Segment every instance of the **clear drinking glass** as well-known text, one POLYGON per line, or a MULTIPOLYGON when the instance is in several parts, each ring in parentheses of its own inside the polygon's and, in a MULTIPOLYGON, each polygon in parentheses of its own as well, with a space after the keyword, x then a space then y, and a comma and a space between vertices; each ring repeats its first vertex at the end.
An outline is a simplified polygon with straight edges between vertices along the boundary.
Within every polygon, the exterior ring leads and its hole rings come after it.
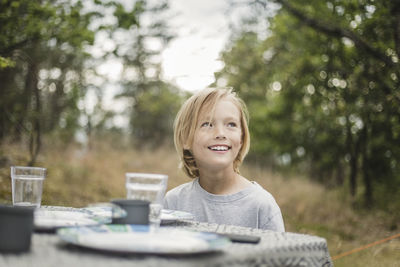
POLYGON ((150 210, 149 217, 150 225, 155 229, 159 227, 161 222, 161 213, 163 206, 163 202, 168 180, 168 176, 163 174, 137 173, 126 173, 126 180, 127 198, 130 199, 145 200, 150 202, 150 210))
POLYGON ((46 168, 35 167, 31 167, 11 166, 12 192, 12 198, 14 206, 23 206, 34 207, 39 208, 41 204, 42 193, 43 189, 43 182, 46 176, 46 168))

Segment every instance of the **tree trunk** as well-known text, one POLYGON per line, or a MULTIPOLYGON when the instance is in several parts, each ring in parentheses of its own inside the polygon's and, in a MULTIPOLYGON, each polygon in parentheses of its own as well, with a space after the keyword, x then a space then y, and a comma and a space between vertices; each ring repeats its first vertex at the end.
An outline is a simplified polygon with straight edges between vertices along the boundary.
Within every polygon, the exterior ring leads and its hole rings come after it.
POLYGON ((339 161, 336 169, 335 182, 336 183, 335 186, 343 186, 344 180, 344 170, 343 165, 341 161, 339 161))
POLYGON ((60 118, 60 116, 65 107, 64 100, 63 98, 65 94, 64 92, 65 74, 65 70, 61 69, 62 74, 58 81, 54 84, 56 84, 56 89, 55 91, 51 96, 49 115, 49 119, 47 127, 44 127, 44 131, 50 131, 54 130, 57 126, 59 122, 60 118))
POLYGON ((35 163, 41 147, 41 97, 40 92, 37 86, 38 82, 38 68, 35 63, 35 67, 32 71, 32 78, 33 88, 35 107, 32 118, 32 129, 30 133, 29 140, 30 162, 29 160, 28 166, 33 166, 35 163))
POLYGON ((361 156, 362 160, 362 170, 363 180, 365 188, 364 197, 366 207, 372 207, 373 203, 373 196, 371 178, 369 170, 369 165, 368 148, 367 150, 368 144, 368 124, 365 122, 364 128, 362 130, 362 141, 363 139, 362 146, 361 156))
POLYGON ((28 67, 25 79, 25 84, 24 89, 22 93, 18 99, 16 99, 16 102, 19 102, 21 107, 17 112, 16 117, 17 119, 14 126, 14 130, 13 139, 17 142, 21 140, 22 133, 25 128, 25 120, 28 116, 29 108, 34 89, 37 85, 36 79, 37 79, 36 75, 37 69, 37 62, 27 62, 28 67))
POLYGON ((358 139, 355 143, 353 137, 351 130, 351 124, 347 115, 346 119, 346 123, 347 141, 346 139, 347 148, 350 154, 350 163, 349 161, 350 169, 350 174, 349 178, 350 182, 350 194, 354 202, 355 198, 357 191, 357 183, 358 167, 359 147, 360 139, 358 139))
POLYGON ((399 1, 393 1, 392 3, 393 5, 391 9, 391 12, 393 16, 393 21, 394 35, 395 45, 395 49, 397 56, 400 56, 400 6, 399 1))
POLYGON ((13 105, 10 103, 13 103, 13 96, 10 92, 8 88, 10 88, 11 79, 12 75, 12 71, 9 69, 0 69, 0 79, 1 83, 0 90, 0 143, 8 136, 12 126, 13 125, 11 116, 10 115, 10 110, 13 110, 13 105))
POLYGON ((357 185, 357 176, 358 170, 357 157, 354 155, 352 155, 350 159, 350 193, 353 199, 354 199, 356 195, 357 185))

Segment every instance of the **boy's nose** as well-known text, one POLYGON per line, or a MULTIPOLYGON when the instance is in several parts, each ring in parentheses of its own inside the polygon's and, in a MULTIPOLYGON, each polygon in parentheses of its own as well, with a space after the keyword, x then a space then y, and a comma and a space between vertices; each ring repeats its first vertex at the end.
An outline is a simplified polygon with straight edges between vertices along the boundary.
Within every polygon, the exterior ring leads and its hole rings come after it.
POLYGON ((216 126, 215 129, 215 138, 218 139, 224 139, 226 138, 223 127, 219 126, 216 126))

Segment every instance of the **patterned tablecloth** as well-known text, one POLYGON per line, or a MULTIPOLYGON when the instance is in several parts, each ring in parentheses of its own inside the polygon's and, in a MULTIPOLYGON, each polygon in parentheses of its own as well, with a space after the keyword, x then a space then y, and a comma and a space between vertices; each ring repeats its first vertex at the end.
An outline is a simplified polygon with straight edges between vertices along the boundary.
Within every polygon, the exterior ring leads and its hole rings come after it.
POLYGON ((326 240, 315 236, 291 233, 279 233, 263 230, 232 226, 183 221, 163 227, 177 227, 191 230, 224 233, 234 233, 261 236, 261 241, 257 244, 233 243, 225 247, 222 252, 192 255, 172 256, 129 254, 115 254, 80 248, 64 243, 56 234, 35 233, 32 237, 31 251, 27 253, 15 254, 0 254, 0 266, 11 266, 15 267, 24 266, 58 267, 69 266, 93 266, 97 267, 128 266, 153 266, 157 267, 166 266, 289 266, 333 266, 328 250, 326 240))

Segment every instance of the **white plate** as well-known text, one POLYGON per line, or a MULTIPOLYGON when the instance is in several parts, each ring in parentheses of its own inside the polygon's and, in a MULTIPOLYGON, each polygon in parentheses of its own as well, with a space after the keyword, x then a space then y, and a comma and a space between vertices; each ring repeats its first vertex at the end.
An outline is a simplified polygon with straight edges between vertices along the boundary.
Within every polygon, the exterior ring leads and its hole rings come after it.
POLYGON ((35 230, 43 231, 52 230, 63 227, 74 226, 85 226, 98 225, 104 223, 109 223, 111 220, 111 218, 103 217, 98 216, 88 210, 79 208, 63 207, 59 206, 43 206, 35 211, 34 216, 34 222, 35 230))
MULTIPOLYGON (((161 216, 161 224, 168 224, 181 220, 193 220, 194 216, 190 213, 181 211, 174 210, 162 209, 161 216)), ((111 207, 107 206, 96 206, 94 207, 85 207, 84 209, 89 211, 96 215, 96 216, 110 218, 112 214, 111 209, 111 207)))
MULTIPOLYGON (((90 226, 102 224, 111 223, 112 219, 111 218, 112 214, 111 207, 107 206, 101 207, 102 206, 94 207, 77 208, 57 206, 43 206, 36 210, 35 211, 34 220, 35 230, 40 231, 50 231, 58 228, 72 226, 90 226)), ((161 215, 161 224, 169 224, 181 220, 193 220, 193 215, 187 212, 163 209, 161 215)))
POLYGON ((190 213, 181 211, 173 210, 163 209, 161 215, 161 223, 163 224, 167 224, 172 223, 176 221, 183 220, 193 220, 194 218, 194 216, 190 213))
POLYGON ((57 230, 58 236, 67 243, 79 246, 103 251, 123 253, 139 253, 162 254, 192 254, 212 252, 220 250, 230 243, 229 239, 210 233, 205 233, 173 228, 161 228, 154 232, 150 232, 148 226, 142 225, 118 225, 104 225, 88 227, 80 227, 62 228, 57 230))

